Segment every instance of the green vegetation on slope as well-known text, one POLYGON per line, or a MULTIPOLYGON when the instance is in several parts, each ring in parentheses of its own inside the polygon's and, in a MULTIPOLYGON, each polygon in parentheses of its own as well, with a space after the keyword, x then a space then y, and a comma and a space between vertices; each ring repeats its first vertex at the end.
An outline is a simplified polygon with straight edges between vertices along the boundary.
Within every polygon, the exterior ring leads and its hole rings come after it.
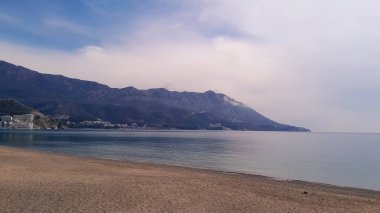
POLYGON ((0 116, 7 115, 11 115, 30 114, 34 114, 39 112, 35 110, 34 109, 23 105, 14 100, 10 100, 0 100, 0 116), (34 112, 36 113, 33 113, 34 112))

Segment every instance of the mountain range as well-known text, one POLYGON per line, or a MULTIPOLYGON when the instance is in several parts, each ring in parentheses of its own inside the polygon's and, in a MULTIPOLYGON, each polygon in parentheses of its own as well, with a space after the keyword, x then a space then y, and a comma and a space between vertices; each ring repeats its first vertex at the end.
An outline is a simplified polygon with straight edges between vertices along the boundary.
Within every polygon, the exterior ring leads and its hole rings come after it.
POLYGON ((99 120, 108 121, 114 123, 137 124, 159 129, 223 129, 269 131, 310 131, 307 129, 279 123, 269 119, 247 106, 226 95, 210 91, 202 93, 169 91, 163 88, 140 90, 133 87, 119 88, 114 88, 95 82, 70 78, 60 75, 43 74, 24 67, 15 65, 4 61, 0 61, 0 99, 13 99, 28 106, 32 107, 42 113, 53 116, 64 115, 72 122, 99 120))

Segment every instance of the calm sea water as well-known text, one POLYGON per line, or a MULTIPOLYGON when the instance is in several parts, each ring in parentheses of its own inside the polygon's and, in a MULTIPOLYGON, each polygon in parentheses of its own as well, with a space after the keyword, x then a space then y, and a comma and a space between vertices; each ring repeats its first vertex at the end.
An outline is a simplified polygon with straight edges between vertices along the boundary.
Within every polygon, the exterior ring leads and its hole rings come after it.
POLYGON ((263 175, 282 179, 301 180, 368 189, 380 190, 380 134, 348 134, 326 133, 296 133, 274 132, 246 132, 224 131, 0 131, 0 146, 22 147, 21 148, 108 159, 140 161, 218 170, 263 175))

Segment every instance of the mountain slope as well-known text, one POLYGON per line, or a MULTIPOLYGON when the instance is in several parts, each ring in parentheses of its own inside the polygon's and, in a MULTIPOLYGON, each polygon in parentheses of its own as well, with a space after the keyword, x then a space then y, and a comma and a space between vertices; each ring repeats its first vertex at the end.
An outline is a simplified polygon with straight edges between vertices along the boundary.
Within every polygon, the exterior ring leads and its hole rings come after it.
POLYGON ((110 87, 94 82, 79 80, 57 75, 42 74, 31 70, 2 61, 0 61, 0 99, 12 98, 36 109, 43 113, 51 115, 69 115, 71 121, 77 121, 101 119, 115 123, 131 123, 144 124, 157 128, 167 128, 190 129, 227 128, 238 130, 260 130, 283 131, 307 131, 307 129, 281 124, 267 118, 248 107, 223 94, 208 91, 204 93, 186 92, 173 92, 162 88, 145 90, 139 90, 133 87, 119 89, 110 87))
POLYGON ((33 112, 38 112, 33 109, 29 107, 23 105, 13 100, 0 100, 0 116, 9 115, 14 115, 29 114, 33 114, 33 112))

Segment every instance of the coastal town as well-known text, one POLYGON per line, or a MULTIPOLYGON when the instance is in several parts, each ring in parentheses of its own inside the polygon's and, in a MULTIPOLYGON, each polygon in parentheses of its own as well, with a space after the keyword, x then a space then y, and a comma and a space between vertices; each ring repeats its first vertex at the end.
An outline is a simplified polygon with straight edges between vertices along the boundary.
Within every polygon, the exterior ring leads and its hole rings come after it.
POLYGON ((12 116, 8 115, 0 116, 0 129, 33 129, 34 127, 33 120, 34 122, 34 115, 32 114, 24 114, 20 115, 16 115, 12 116))
POLYGON ((69 116, 61 116, 63 115, 53 117, 45 116, 52 121, 53 125, 41 127, 41 126, 35 124, 38 119, 34 114, 22 114, 20 115, 6 115, 0 116, 0 129, 61 129, 88 129, 86 128, 93 129, 149 129, 147 125, 142 122, 137 123, 123 124, 114 124, 108 121, 103 121, 100 119, 89 121, 74 122, 68 121, 69 116))

